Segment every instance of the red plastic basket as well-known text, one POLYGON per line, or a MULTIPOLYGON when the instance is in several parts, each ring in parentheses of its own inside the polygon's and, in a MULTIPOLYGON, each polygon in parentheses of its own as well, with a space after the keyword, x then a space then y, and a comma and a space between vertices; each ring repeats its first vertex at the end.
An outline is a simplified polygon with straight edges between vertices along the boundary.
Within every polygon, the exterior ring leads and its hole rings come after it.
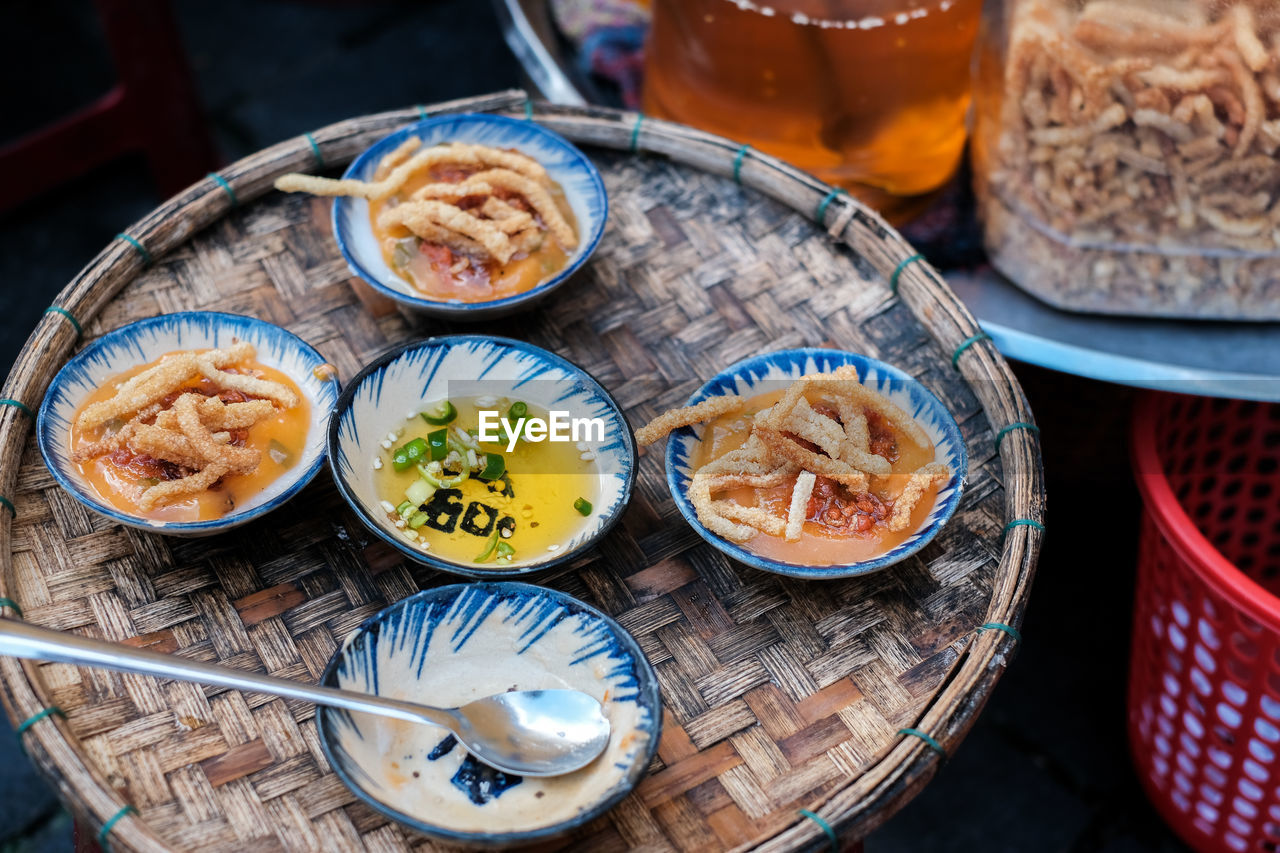
POLYGON ((1133 455, 1136 478, 1144 499, 1128 699, 1129 736, 1137 771, 1151 801, 1185 841, 1200 850, 1275 851, 1280 847, 1280 612, 1280 428, 1280 405, 1149 393, 1140 400, 1133 422, 1133 455))

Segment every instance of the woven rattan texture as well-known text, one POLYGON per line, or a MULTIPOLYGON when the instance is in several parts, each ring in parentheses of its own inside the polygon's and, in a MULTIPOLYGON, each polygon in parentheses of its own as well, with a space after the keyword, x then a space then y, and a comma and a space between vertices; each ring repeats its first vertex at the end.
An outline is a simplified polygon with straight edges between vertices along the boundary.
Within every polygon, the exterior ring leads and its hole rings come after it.
MULTIPOLYGON (((913 726, 973 637, 992 599, 1005 501, 990 425, 943 350, 885 285, 804 216, 735 183, 654 157, 631 157, 592 148, 612 199, 609 227, 593 261, 539 310, 483 329, 528 339, 580 363, 617 396, 634 425, 683 399, 707 377, 736 359, 767 349, 826 344, 870 354, 918 374, 955 412, 970 445, 969 483, 959 511, 935 542, 906 562, 868 578, 813 584, 756 572, 706 546, 679 517, 666 490, 660 447, 643 455, 635 493, 624 521, 588 560, 537 580, 583 598, 613 615, 637 637, 659 675, 667 710, 665 735, 651 774, 624 803, 568 841, 587 851, 642 845, 709 850, 764 840, 800 822, 796 809, 815 807, 900 742, 899 727, 913 726)), ((170 539, 116 527, 86 510, 55 485, 29 439, 16 482, 10 591, 33 623, 304 680, 316 680, 341 638, 379 608, 421 589, 457 580, 407 563, 368 535, 340 500, 326 471, 287 507, 235 533, 208 539, 170 539)), ((79 749, 165 844, 184 849, 435 849, 356 801, 326 765, 317 741, 312 706, 268 697, 50 664, 33 681, 38 695, 61 708, 79 749)), ((253 314, 284 326, 316 346, 348 378, 386 346, 450 328, 406 319, 351 278, 331 236, 327 201, 273 193, 234 211, 138 276, 86 326, 86 340, 134 319, 191 308, 253 314)))

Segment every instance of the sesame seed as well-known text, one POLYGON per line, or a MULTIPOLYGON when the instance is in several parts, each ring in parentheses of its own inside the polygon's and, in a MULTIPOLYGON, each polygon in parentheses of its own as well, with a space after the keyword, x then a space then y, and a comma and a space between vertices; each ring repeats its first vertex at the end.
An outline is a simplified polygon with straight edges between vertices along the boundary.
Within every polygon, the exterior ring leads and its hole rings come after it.
POLYGON ((584 461, 593 461, 596 457, 596 453, 588 451, 581 454, 580 459, 584 461))
POLYGON ((406 523, 404 519, 398 517, 394 523, 397 528, 402 529, 406 528, 406 523))
POLYGON ((379 470, 384 466, 380 457, 375 456, 372 461, 372 466, 374 470, 379 470))
POLYGON ((417 413, 411 411, 406 414, 406 420, 412 420, 417 417, 417 413))
POLYGON ((393 442, 390 440, 384 440, 380 442, 381 446, 385 449, 390 450, 392 447, 393 442))
POLYGON ((395 514, 395 507, 390 502, 383 500, 380 504, 384 511, 390 514, 395 514))
POLYGON ((554 552, 560 550, 560 545, 556 544, 551 545, 546 549, 550 552, 554 552))
POLYGON ((512 534, 511 528, 503 528, 501 531, 502 538, 510 538, 512 534))
POLYGON ((397 433, 394 431, 388 433, 387 438, 388 441, 395 441, 398 437, 397 433))
POLYGON ((582 451, 588 451, 588 446, 586 442, 578 441, 575 446, 577 450, 582 451))

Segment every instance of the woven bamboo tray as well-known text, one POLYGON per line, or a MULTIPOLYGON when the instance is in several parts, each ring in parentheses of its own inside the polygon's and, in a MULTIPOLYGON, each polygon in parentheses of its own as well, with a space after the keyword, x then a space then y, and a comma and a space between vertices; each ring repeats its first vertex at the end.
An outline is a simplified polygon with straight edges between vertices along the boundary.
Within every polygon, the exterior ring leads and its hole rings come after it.
MULTIPOLYGON (((532 118, 585 146, 603 172, 611 199, 610 226, 592 262, 539 310, 485 329, 528 339, 584 365, 617 396, 634 424, 683 399, 707 377, 743 356, 767 349, 828 344, 870 354, 913 372, 950 406, 965 432, 971 463, 966 495, 944 532, 916 557, 872 577, 812 584, 753 571, 704 544, 681 520, 667 492, 660 451, 645 453, 626 519, 593 554, 539 581, 591 601, 635 634, 660 676, 666 707, 665 734, 651 773, 627 800, 566 843, 580 850, 826 847, 828 825, 847 839, 861 838, 917 793, 971 726, 1016 646, 1017 632, 982 625, 1019 626, 1042 537, 1043 486, 1038 444, 1031 414, 1008 366, 939 276, 873 213, 790 166, 715 136, 628 113, 533 104, 519 91, 343 121, 246 158, 170 200, 113 242, 67 287, 31 336, 6 384, 0 416, 0 491, 13 513, 0 513, 0 591, 33 623, 299 679, 315 679, 344 635, 379 608, 423 588, 458 580, 408 564, 366 534, 323 473, 290 505, 247 528, 209 540, 170 539, 113 526, 57 488, 31 440, 31 418, 52 376, 77 345, 134 319, 189 308, 254 314, 286 327, 318 347, 346 379, 386 346, 450 328, 403 316, 351 277, 332 240, 327 200, 271 192, 271 181, 284 171, 337 169, 378 138, 420 116, 451 111, 491 111, 532 118)), ((7 658, 0 662, 4 705, 27 749, 80 817, 103 828, 116 849, 435 849, 356 801, 330 770, 317 743, 313 706, 257 695, 7 658)))

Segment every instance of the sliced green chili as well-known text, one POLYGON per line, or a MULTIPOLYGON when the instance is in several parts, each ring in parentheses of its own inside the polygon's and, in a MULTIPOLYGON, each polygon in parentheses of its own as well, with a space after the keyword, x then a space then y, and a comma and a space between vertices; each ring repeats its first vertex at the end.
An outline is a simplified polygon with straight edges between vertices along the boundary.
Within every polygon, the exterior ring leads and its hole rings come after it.
POLYGON ((465 469, 458 474, 452 477, 445 475, 442 463, 438 461, 431 461, 425 465, 421 464, 417 466, 420 474, 428 483, 436 488, 456 488, 469 477, 469 471, 465 469))
POLYGON ((395 450, 393 456, 393 465, 396 471, 404 471, 426 457, 428 450, 427 442, 421 437, 414 439, 403 446, 395 450))
POLYGON ((431 425, 447 425, 457 417, 457 410, 451 402, 447 399, 437 403, 421 412, 422 419, 431 425))
POLYGON ((429 433, 427 437, 427 441, 429 448, 429 456, 431 461, 438 461, 442 460, 447 456, 448 450, 448 428, 443 428, 429 433))
POLYGON ((478 476, 479 479, 489 481, 498 480, 505 472, 505 458, 500 454, 489 452, 485 454, 486 462, 484 469, 478 476))
POLYGON ((496 527, 486 542, 484 550, 475 558, 475 562, 486 562, 493 554, 498 545, 499 533, 496 527))

